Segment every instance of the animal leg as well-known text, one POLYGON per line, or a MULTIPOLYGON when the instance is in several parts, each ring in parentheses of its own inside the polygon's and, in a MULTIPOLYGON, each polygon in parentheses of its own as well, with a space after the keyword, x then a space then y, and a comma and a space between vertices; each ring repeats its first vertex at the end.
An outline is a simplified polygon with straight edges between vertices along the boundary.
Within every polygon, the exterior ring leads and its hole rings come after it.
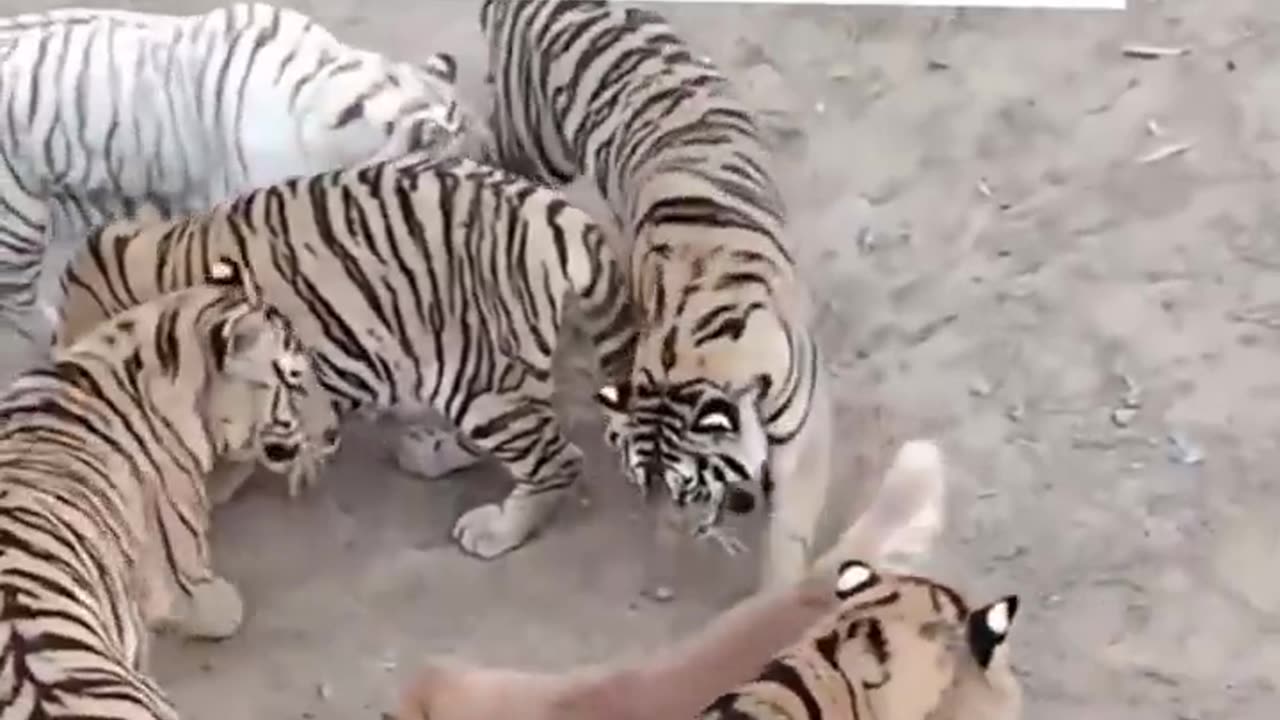
POLYGON ((193 586, 172 623, 179 633, 189 638, 216 640, 233 636, 242 625, 244 612, 243 601, 236 586, 222 577, 214 576, 205 581, 193 586))
POLYGON ((0 320, 42 352, 47 345, 52 328, 42 309, 37 313, 36 302, 38 284, 47 247, 51 213, 46 199, 34 193, 13 173, 12 163, 0 163, 0 223, 0 320))
MULTIPOLYGON (((144 617, 151 628, 158 631, 172 631, 189 638, 219 639, 228 637, 238 631, 243 619, 243 603, 238 589, 212 569, 210 544, 208 540, 209 508, 203 487, 172 487, 166 500, 155 500, 163 505, 152 510, 153 526, 148 529, 150 536, 144 558, 143 577, 144 617)), ((254 465, 251 461, 239 462, 232 460, 216 470, 230 486, 252 473, 254 465)))
POLYGON ((483 505, 466 512, 455 524, 453 535, 465 551, 483 558, 494 558, 521 545, 546 524, 581 472, 582 454, 563 434, 551 403, 551 380, 535 378, 527 369, 511 365, 504 374, 509 378, 515 377, 514 390, 501 391, 477 398, 470 404, 464 416, 454 421, 468 435, 468 442, 480 448, 504 465, 515 479, 516 485, 501 503, 483 505))
POLYGON ((819 524, 830 484, 830 405, 820 386, 815 392, 814 403, 804 429, 788 445, 771 448, 769 469, 774 482, 774 502, 768 529, 768 545, 761 573, 762 586, 766 588, 797 582, 804 575, 810 561, 819 524))

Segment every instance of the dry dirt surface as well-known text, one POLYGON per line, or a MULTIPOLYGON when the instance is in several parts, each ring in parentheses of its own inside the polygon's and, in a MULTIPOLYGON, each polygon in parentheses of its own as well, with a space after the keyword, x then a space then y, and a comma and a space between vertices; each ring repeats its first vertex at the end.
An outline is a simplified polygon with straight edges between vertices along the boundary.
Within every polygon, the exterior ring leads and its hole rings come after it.
MULTIPOLYGON (((1273 0, 1133 1, 1127 13, 701 5, 658 6, 771 117, 794 221, 792 240, 822 307, 819 320, 841 409, 841 463, 851 493, 879 474, 894 443, 913 434, 939 438, 952 463, 951 523, 934 565, 939 575, 984 598, 1017 591, 1025 601, 1016 625, 1015 655, 1029 695, 1028 719, 1274 720, 1280 712, 1280 504, 1278 426, 1280 419, 1280 231, 1274 151, 1280 156, 1280 17, 1273 0), (1186 49, 1186 53, 1144 60, 1124 54, 1130 42, 1186 49)), ((577 391, 565 404, 590 460, 580 499, 537 541, 494 563, 465 558, 447 539, 457 513, 505 491, 507 482, 491 467, 424 484, 395 472, 376 426, 356 426, 322 487, 297 503, 286 502, 281 485, 260 481, 215 517, 218 563, 244 589, 250 614, 240 635, 221 644, 164 643, 157 668, 189 719, 377 718, 423 653, 448 651, 475 660, 546 669, 648 649, 690 630, 749 588, 754 558, 727 560, 709 550, 688 557, 686 586, 671 604, 655 604, 636 597, 649 524, 600 445, 598 420, 577 391)), ((349 40, 405 58, 440 49, 456 52, 473 87, 483 71, 475 1, 320 0, 295 4, 349 40)), ((196 13, 210 2, 125 2, 135 9, 196 13)), ((51 3, 6 1, 0 10, 38 9, 51 3)))

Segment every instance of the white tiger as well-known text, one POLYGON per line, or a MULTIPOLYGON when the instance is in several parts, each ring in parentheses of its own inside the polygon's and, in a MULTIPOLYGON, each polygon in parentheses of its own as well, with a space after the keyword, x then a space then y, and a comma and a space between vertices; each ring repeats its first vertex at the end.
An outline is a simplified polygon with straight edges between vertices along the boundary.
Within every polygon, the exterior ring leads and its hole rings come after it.
POLYGON ((46 309, 56 303, 56 279, 62 263, 48 261, 50 218, 68 221, 70 237, 80 238, 90 225, 138 213, 167 216, 198 211, 245 190, 284 179, 420 150, 452 154, 463 142, 469 123, 455 96, 456 61, 442 52, 417 63, 401 62, 346 45, 312 19, 295 11, 259 3, 242 3, 192 16, 71 8, 0 19, 0 299, 0 317, 32 341, 48 332, 48 314, 32 313, 37 295, 46 309))

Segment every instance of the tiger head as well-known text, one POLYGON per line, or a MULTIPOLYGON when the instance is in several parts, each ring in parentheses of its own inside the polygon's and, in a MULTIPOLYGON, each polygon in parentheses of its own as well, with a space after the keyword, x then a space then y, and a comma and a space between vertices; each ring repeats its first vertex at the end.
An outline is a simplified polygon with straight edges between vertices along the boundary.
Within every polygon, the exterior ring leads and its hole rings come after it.
POLYGON ((753 511, 757 498, 748 488, 760 486, 767 497, 772 489, 767 470, 769 440, 756 406, 761 389, 753 384, 733 389, 702 377, 662 384, 653 381, 652 374, 642 369, 634 381, 603 386, 595 395, 606 416, 606 439, 621 455, 626 477, 644 493, 657 484, 668 489, 676 506, 704 505, 714 514, 723 508, 739 515, 753 511))
POLYGON ((451 54, 437 53, 418 63, 394 62, 373 53, 365 53, 353 62, 333 63, 330 76, 315 84, 313 91, 300 101, 300 136, 306 156, 313 160, 317 172, 373 161, 382 161, 419 151, 443 158, 475 151, 468 143, 481 137, 484 128, 456 98, 457 62, 451 54))
POLYGON ((231 418, 242 417, 246 407, 256 408, 256 422, 225 439, 230 448, 251 452, 267 470, 289 477, 291 490, 296 482, 307 481, 339 447, 338 416, 311 368, 310 350, 301 342, 289 320, 276 307, 262 301, 235 264, 224 259, 211 266, 208 284, 236 288, 251 296, 249 311, 226 316, 215 328, 212 343, 214 365, 218 373, 218 388, 206 395, 209 410, 226 429, 238 427, 231 418))
POLYGON ((1014 595, 974 608, 951 587, 921 576, 881 572, 860 561, 848 560, 841 565, 835 589, 840 609, 809 631, 804 639, 773 659, 755 680, 719 697, 702 715, 703 719, 779 716, 761 711, 767 708, 803 708, 815 703, 818 711, 804 717, 873 717, 885 720, 1015 720, 1021 716, 1022 690, 1010 663, 1007 640, 1020 603, 1014 595), (843 676, 838 693, 825 672, 835 670, 843 676))

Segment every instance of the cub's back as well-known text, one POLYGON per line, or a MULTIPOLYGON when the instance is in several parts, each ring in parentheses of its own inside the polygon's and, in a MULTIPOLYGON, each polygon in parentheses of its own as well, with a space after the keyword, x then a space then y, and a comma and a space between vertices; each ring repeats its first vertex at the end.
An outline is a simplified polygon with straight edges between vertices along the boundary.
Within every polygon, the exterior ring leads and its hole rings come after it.
POLYGON ((1010 664, 1006 640, 1019 603, 1014 595, 974 608, 953 588, 930 578, 881 571, 857 560, 842 565, 836 593, 841 597, 841 609, 809 632, 806 638, 772 660, 754 680, 718 698, 702 715, 703 720, 851 720, 870 717, 880 720, 1015 720, 1021 716, 1021 688, 1010 664))

